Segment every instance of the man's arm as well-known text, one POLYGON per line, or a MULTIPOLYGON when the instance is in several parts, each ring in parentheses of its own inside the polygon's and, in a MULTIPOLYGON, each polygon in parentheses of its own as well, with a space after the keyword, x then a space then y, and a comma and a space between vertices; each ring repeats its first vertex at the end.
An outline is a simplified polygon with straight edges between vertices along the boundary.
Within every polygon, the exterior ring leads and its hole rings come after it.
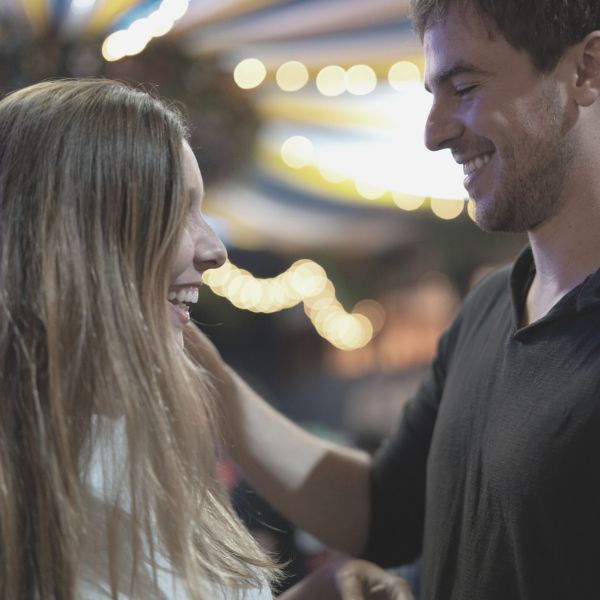
POLYGON ((369 517, 369 481, 370 459, 366 453, 333 444, 307 432, 276 411, 261 398, 235 373, 227 367, 232 382, 231 391, 223 405, 224 426, 228 450, 258 491, 295 524, 316 536, 327 545, 352 555, 360 553, 365 546, 369 517))
POLYGON ((224 364, 216 349, 199 333, 194 333, 191 340, 186 340, 186 347, 194 357, 212 373, 218 394, 217 406, 220 414, 226 449, 238 463, 257 490, 279 511, 297 525, 316 536, 327 545, 352 555, 358 555, 365 547, 369 523, 369 493, 370 459, 366 453, 329 443, 305 431, 275 410, 252 390, 231 368, 224 364))

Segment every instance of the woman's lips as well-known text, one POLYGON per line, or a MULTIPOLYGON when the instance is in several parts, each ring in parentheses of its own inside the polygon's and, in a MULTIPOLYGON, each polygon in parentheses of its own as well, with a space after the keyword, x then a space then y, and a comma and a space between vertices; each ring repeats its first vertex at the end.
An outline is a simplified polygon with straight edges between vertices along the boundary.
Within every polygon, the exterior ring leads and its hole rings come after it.
POLYGON ((181 324, 182 325, 186 325, 190 320, 189 308, 186 304, 178 303, 176 304, 170 301, 168 303, 170 315, 172 316, 171 320, 181 324))
POLYGON ((167 296, 171 319, 174 325, 179 325, 184 326, 190 321, 189 304, 193 304, 198 301, 199 291, 199 285, 195 284, 185 284, 170 287, 167 296))

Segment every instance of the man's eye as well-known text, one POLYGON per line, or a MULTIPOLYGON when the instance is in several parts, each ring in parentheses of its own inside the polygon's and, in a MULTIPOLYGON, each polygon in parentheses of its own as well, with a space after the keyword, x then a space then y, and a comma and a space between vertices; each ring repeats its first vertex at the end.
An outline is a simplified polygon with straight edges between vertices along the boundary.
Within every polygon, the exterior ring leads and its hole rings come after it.
POLYGON ((473 85, 469 85, 471 86, 467 86, 457 87, 455 90, 455 95, 459 97, 462 97, 467 95, 477 86, 473 85))

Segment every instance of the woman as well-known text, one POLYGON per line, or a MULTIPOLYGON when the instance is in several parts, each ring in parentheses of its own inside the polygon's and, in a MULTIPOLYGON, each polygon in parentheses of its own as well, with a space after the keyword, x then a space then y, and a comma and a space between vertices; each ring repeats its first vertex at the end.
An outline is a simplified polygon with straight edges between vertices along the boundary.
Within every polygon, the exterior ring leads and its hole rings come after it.
POLYGON ((196 300, 203 270, 221 265, 226 256, 224 247, 201 216, 202 179, 179 113, 145 93, 103 79, 45 82, 11 94, 0 104, 0 599, 153 598, 202 599, 271 597, 264 579, 272 575, 272 567, 234 515, 214 472, 214 423, 205 373, 183 348, 183 332, 189 320, 187 304, 196 300))

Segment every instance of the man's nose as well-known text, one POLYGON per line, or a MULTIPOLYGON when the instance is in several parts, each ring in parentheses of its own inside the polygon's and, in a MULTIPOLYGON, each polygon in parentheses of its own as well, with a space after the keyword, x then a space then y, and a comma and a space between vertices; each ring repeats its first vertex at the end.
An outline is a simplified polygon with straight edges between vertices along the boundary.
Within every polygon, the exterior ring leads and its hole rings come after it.
POLYGON ((425 127, 425 145, 431 152, 453 147, 454 143, 462 134, 463 130, 463 126, 461 122, 454 113, 453 109, 442 102, 434 100, 434 102, 428 116, 425 127))
POLYGON ((205 221, 202 233, 199 238, 196 244, 196 248, 194 258, 194 266, 200 272, 204 272, 205 270, 217 268, 223 265, 227 259, 227 251, 222 241, 212 228, 205 221))

